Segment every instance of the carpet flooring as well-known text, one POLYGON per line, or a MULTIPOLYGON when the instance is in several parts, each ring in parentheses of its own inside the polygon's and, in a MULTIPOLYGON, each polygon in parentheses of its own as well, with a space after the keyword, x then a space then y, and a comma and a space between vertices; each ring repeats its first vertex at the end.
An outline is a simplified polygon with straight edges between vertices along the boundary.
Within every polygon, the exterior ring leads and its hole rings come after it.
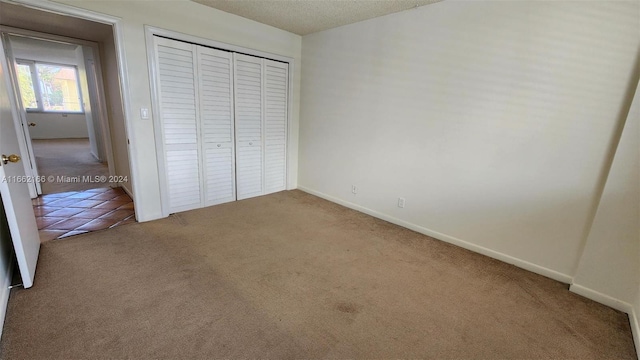
POLYGON ((132 224, 43 244, 33 289, 12 289, 1 346, 4 359, 189 358, 262 358, 285 359, 301 358, 562 359, 634 359, 635 354, 627 315, 569 292, 566 285, 445 243, 295 190, 177 214, 163 220, 132 224))
MULTIPOLYGON (((44 140, 32 140, 32 144, 36 158, 39 176, 63 176, 67 177, 88 176, 109 176, 109 172, 107 163, 101 163, 96 160, 90 152, 90 145, 88 139, 48 139, 44 140)), ((109 183, 81 182, 68 182, 46 181, 41 184, 42 188, 43 194, 48 194, 75 191, 81 191, 94 188, 108 187, 109 183)))

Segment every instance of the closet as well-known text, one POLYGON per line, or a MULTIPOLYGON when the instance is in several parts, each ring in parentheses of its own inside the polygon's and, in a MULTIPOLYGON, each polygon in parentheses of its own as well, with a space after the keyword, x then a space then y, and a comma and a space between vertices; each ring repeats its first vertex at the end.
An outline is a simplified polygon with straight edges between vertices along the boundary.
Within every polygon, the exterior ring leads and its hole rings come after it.
POLYGON ((281 62, 212 48, 160 37, 154 35, 155 65, 155 76, 159 115, 156 124, 159 128, 156 141, 160 141, 158 164, 164 181, 161 188, 170 213, 178 212, 281 191, 286 188, 286 162, 288 97, 288 64, 281 62))

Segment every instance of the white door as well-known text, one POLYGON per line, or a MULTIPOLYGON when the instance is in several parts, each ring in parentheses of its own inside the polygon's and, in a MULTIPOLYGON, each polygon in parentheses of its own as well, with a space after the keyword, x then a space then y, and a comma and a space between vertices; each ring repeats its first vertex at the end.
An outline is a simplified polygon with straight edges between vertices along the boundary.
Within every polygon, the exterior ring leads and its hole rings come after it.
MULTIPOLYGON (((36 126, 36 124, 28 124, 27 119, 26 111, 22 103, 22 99, 20 95, 18 84, 18 79, 16 69, 13 65, 16 64, 11 48, 10 36, 4 32, 2 35, 7 64, 11 64, 6 74, 13 84, 9 90, 12 96, 15 100, 14 104, 17 108, 19 116, 19 121, 17 127, 19 134, 18 143, 24 158, 22 162, 26 174, 32 177, 33 181, 28 183, 28 188, 31 198, 35 198, 42 193, 41 184, 39 179, 35 156, 33 149, 29 130, 29 126, 36 126)), ((35 73, 32 73, 32 79, 35 79, 35 73)))
MULTIPOLYGON (((11 158, 6 164, 0 158, 0 193, 7 218, 22 280, 25 288, 31 287, 33 283, 40 246, 40 242, 36 223, 28 188, 26 183, 17 181, 20 177, 25 178, 25 169, 17 158, 11 158)), ((0 153, 3 158, 13 155, 22 156, 18 140, 21 135, 16 129, 19 113, 15 97, 11 89, 11 82, 7 72, 9 67, 5 57, 0 55, 0 153)), ((4 51, 4 44, 0 41, 0 51, 4 51)))
POLYGON ((202 166, 204 179, 204 206, 208 206, 236 200, 235 179, 234 127, 233 90, 232 70, 233 68, 232 53, 199 46, 197 48, 198 64, 199 94, 202 166))
POLYGON ((266 59, 264 61, 264 92, 265 96, 264 115, 264 192, 266 194, 286 190, 286 154, 287 134, 288 64, 266 59))
POLYGON ((167 39, 155 37, 156 62, 157 66, 156 74, 159 85, 160 105, 160 117, 164 160, 162 164, 166 178, 166 186, 168 194, 169 213, 184 211, 202 207, 203 180, 200 168, 199 120, 198 93, 198 87, 195 75, 197 71, 195 45, 167 39))
POLYGON ((263 183, 263 82, 262 59, 256 57, 234 53, 236 137, 236 170, 237 196, 239 200, 264 194, 263 183))

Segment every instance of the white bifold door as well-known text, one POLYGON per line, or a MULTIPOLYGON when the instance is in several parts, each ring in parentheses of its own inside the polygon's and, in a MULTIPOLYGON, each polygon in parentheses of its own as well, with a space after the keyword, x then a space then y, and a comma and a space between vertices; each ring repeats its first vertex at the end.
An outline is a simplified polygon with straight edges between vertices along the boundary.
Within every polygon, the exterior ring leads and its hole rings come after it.
POLYGON ((286 154, 288 94, 288 64, 163 38, 155 37, 155 66, 160 126, 155 135, 161 143, 159 147, 159 166, 163 183, 163 202, 167 204, 168 214, 281 191, 286 188, 286 154))
POLYGON ((239 54, 234 54, 235 64, 235 75, 236 153, 237 179, 238 186, 237 199, 243 199, 284 190, 286 186, 286 143, 288 80, 288 64, 261 58, 239 54))
POLYGON ((264 154, 263 137, 263 109, 264 93, 262 65, 263 59, 235 53, 235 93, 236 129, 236 145, 237 151, 236 160, 238 189, 237 194, 238 199, 243 199, 261 195, 263 191, 263 158, 264 154))
POLYGON ((286 189, 286 155, 287 135, 288 83, 288 64, 264 59, 264 92, 265 96, 264 107, 264 193, 271 193, 281 191, 286 189))
POLYGON ((204 180, 203 184, 205 192, 204 206, 208 206, 232 201, 236 199, 234 131, 233 84, 233 66, 231 53, 204 47, 197 46, 200 89, 201 142, 203 157, 204 180))

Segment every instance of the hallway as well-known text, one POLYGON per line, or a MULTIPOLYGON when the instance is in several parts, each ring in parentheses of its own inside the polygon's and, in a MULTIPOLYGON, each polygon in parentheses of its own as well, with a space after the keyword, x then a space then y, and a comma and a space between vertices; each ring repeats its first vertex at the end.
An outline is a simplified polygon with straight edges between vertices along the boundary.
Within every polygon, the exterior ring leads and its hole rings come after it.
POLYGON ((76 192, 69 192, 45 195, 32 200, 41 242, 64 238, 88 232, 101 230, 135 222, 134 207, 132 199, 120 188, 99 188, 76 192))
MULTIPOLYGON (((93 156, 90 151, 89 139, 62 139, 32 140, 38 171, 40 176, 52 176, 56 177, 61 176, 69 177, 86 176, 109 176, 109 170, 106 162, 102 163, 98 162, 93 156)), ((49 181, 41 183, 43 194, 50 194, 73 191, 81 191, 98 187, 107 187, 109 183, 71 182, 66 183, 64 182, 49 181)))

